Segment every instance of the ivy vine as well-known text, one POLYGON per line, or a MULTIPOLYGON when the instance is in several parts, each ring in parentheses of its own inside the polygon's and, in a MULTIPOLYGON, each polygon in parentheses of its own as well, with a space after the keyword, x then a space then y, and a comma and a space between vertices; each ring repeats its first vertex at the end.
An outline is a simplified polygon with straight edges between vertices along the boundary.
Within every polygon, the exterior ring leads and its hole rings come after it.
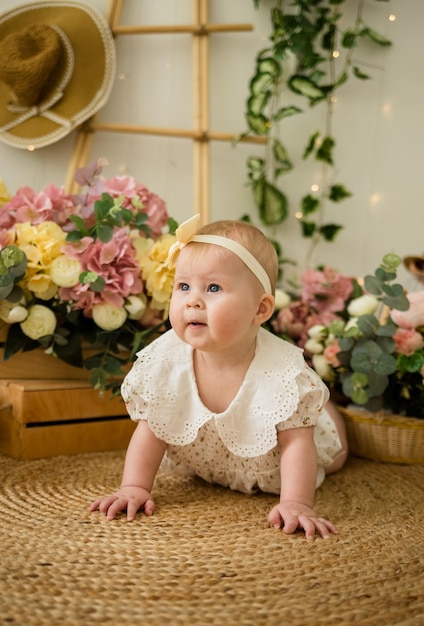
MULTIPOLYGON (((379 46, 390 46, 391 42, 366 24, 364 16, 364 0, 357 0, 354 24, 340 27, 346 0, 276 0, 270 10, 271 25, 270 44, 257 53, 255 72, 250 81, 245 116, 248 129, 241 137, 250 135, 261 136, 267 139, 264 157, 252 156, 247 159, 248 179, 261 222, 266 226, 279 225, 288 217, 290 207, 280 179, 294 168, 290 155, 280 136, 283 121, 304 111, 294 104, 282 104, 282 95, 288 91, 306 98, 309 108, 322 104, 327 107, 324 129, 312 131, 303 150, 303 159, 313 158, 322 165, 322 183, 319 194, 306 193, 301 200, 300 221, 303 236, 311 239, 310 257, 319 240, 332 241, 343 227, 339 224, 325 223, 324 215, 327 202, 339 203, 353 194, 343 183, 334 182, 336 141, 332 129, 332 118, 335 93, 352 76, 360 80, 370 79, 364 68, 364 63, 354 62, 354 52, 361 39, 367 39, 379 46), (295 63, 295 71, 287 72, 288 62, 291 58, 295 63)), ((253 0, 256 9, 262 0, 253 0)), ((367 0, 375 2, 387 2, 387 0, 367 0)))

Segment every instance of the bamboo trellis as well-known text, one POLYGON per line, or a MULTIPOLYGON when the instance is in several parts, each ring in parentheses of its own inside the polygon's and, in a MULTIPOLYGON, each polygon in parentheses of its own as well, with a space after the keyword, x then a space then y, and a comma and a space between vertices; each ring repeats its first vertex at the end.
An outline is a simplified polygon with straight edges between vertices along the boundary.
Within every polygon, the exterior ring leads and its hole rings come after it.
MULTIPOLYGON (((232 142, 237 134, 212 132, 209 128, 209 35, 220 32, 240 32, 252 30, 252 24, 208 24, 208 0, 193 0, 193 23, 186 25, 161 26, 121 25, 120 20, 125 0, 110 0, 107 17, 114 36, 134 35, 191 33, 193 37, 192 51, 193 61, 193 128, 185 130, 170 128, 100 122, 96 115, 79 129, 69 167, 66 185, 67 190, 74 193, 77 189, 73 181, 75 170, 86 165, 90 156, 94 132, 99 131, 129 134, 139 134, 185 138, 193 140, 193 199, 195 210, 200 213, 202 224, 210 220, 210 141, 232 142)), ((244 137, 242 141, 253 143, 265 143, 265 139, 258 137, 244 137)))

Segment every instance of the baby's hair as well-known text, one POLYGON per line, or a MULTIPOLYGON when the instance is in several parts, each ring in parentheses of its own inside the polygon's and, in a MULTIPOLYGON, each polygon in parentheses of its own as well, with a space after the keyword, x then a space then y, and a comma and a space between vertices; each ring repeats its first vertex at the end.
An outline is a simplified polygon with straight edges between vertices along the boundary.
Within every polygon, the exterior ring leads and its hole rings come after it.
POLYGON ((262 232, 259 228, 247 222, 228 220, 219 220, 211 223, 200 228, 196 234, 205 234, 216 235, 228 238, 238 242, 250 252, 264 268, 270 280, 272 293, 274 294, 278 275, 278 257, 275 248, 266 236, 262 232))

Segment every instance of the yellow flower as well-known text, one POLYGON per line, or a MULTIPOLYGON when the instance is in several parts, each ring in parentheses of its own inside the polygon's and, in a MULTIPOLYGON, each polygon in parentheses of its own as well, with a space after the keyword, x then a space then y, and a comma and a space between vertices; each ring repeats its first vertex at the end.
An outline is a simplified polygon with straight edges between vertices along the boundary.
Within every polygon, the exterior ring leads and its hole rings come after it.
POLYGON ((167 312, 172 292, 175 272, 175 268, 170 269, 166 263, 170 247, 177 240, 174 235, 166 234, 156 241, 148 240, 138 237, 133 239, 133 244, 137 251, 137 258, 140 264, 142 276, 145 283, 146 290, 151 299, 150 305, 152 309, 167 312))
POLYGON ((0 177, 0 207, 11 200, 11 196, 10 196, 6 187, 2 179, 0 177))
POLYGON ((20 325, 23 333, 33 340, 37 340, 41 337, 51 335, 54 333, 56 326, 56 318, 53 312, 45 306, 36 304, 32 306, 29 310, 28 316, 26 318, 20 325))
POLYGON ((58 287, 54 283, 50 275, 51 266, 54 259, 60 256, 62 247, 66 239, 66 235, 56 223, 50 221, 46 221, 36 225, 32 225, 28 222, 15 224, 16 234, 16 239, 15 243, 26 255, 28 262, 25 275, 20 283, 23 288, 30 291, 40 298, 46 300, 51 298, 56 294, 58 287))

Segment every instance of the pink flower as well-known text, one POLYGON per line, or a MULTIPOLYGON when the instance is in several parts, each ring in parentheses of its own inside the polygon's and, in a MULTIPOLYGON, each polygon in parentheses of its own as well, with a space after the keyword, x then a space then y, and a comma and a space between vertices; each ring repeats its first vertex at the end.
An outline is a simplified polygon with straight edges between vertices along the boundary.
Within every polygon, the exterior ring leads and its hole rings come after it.
POLYGON ((420 333, 412 329, 402 328, 398 328, 393 338, 395 342, 396 346, 396 351, 400 354, 404 354, 408 356, 412 355, 415 351, 424 348, 424 339, 420 333))
POLYGON ((334 342, 325 348, 323 353, 326 360, 333 368, 340 366, 340 362, 337 357, 337 355, 341 350, 341 349, 337 340, 334 340, 334 342))
POLYGON ((123 307, 125 298, 130 295, 142 293, 143 285, 140 275, 140 270, 131 241, 126 228, 122 228, 115 231, 113 239, 107 243, 87 237, 82 239, 79 244, 68 244, 63 247, 63 253, 80 261, 83 272, 93 272, 104 279, 106 284, 102 292, 90 292, 88 284, 79 284, 71 288, 61 288, 59 294, 62 300, 71 300, 75 302, 75 308, 82 309, 90 313, 94 304, 108 303, 118 307, 123 307))
POLYGON ((75 207, 72 197, 64 192, 63 188, 59 188, 53 184, 49 184, 44 191, 37 193, 31 188, 26 186, 20 188, 10 202, 3 205, 0 212, 0 226, 10 228, 16 223, 21 223, 28 222, 34 225, 47 221, 53 221, 62 226, 68 222, 69 215, 75 211, 75 207))
POLYGON ((294 302, 293 304, 279 311, 276 317, 272 322, 274 332, 286 335, 295 341, 302 348, 308 339, 307 330, 318 323, 316 314, 305 304, 301 302, 294 302))
POLYGON ((323 271, 309 269, 304 272, 302 276, 302 281, 303 287, 301 297, 302 301, 312 307, 320 314, 332 314, 343 311, 347 300, 353 291, 352 279, 341 275, 326 266, 323 271))
POLYGON ((416 292, 411 292, 406 296, 410 303, 410 308, 406 311, 393 310, 391 313, 391 317, 394 323, 403 328, 415 329, 420 326, 424 326, 424 291, 418 291, 416 292))

